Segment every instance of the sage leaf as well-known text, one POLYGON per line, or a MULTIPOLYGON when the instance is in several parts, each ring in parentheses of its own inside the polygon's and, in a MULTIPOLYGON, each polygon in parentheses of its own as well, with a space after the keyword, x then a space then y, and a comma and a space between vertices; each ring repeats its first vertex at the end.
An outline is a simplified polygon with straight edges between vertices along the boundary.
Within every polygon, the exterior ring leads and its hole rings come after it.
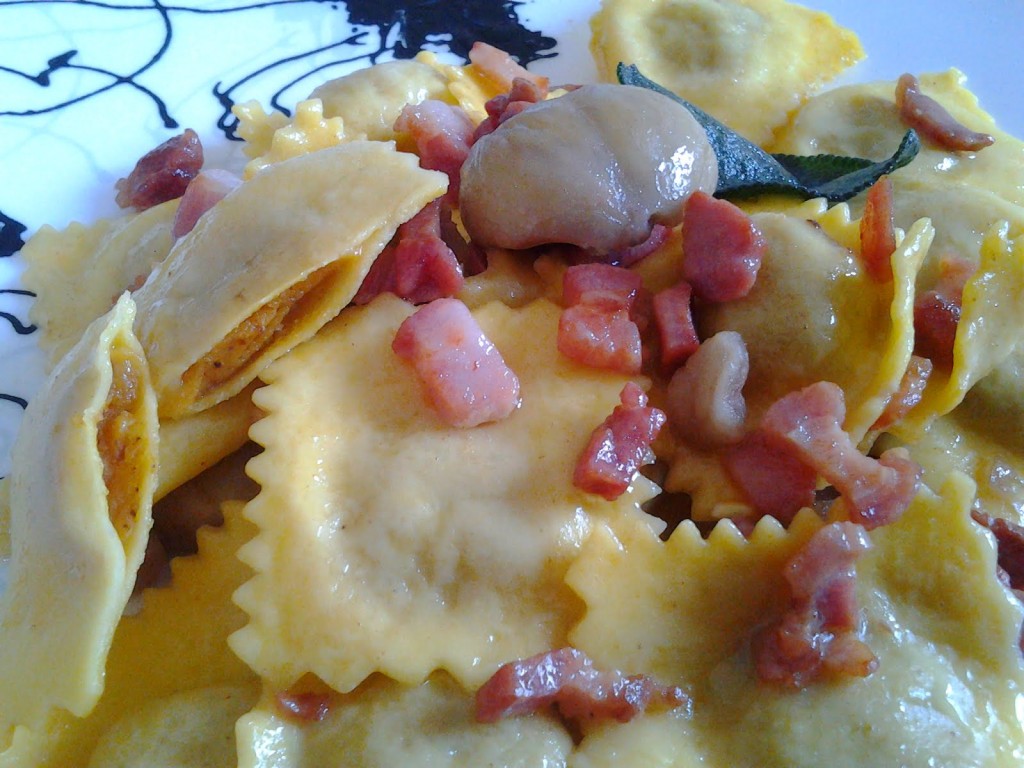
POLYGON ((768 153, 699 108, 643 75, 636 66, 619 63, 617 68, 618 82, 656 91, 685 106, 704 127, 718 160, 719 177, 716 197, 747 197, 769 193, 795 194, 807 198, 824 197, 832 204, 848 200, 868 188, 883 175, 891 173, 911 162, 920 150, 920 140, 913 129, 907 131, 895 153, 885 160, 876 162, 869 159, 824 154, 807 156, 768 153))

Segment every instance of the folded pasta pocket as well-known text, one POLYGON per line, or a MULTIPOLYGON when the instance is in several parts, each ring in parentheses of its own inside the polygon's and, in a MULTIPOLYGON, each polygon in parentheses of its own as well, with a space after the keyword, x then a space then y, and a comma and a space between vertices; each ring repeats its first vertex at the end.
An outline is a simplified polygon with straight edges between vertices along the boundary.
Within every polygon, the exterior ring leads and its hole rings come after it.
POLYGON ((390 350, 396 331, 414 307, 386 294, 365 307, 347 309, 331 326, 265 371, 267 384, 253 398, 268 414, 250 433, 266 450, 249 463, 248 472, 263 488, 245 511, 261 532, 238 553, 257 573, 234 597, 250 616, 249 624, 230 638, 236 653, 274 686, 283 689, 310 672, 338 691, 348 692, 377 670, 407 684, 418 684, 435 669, 445 669, 466 687, 479 686, 504 662, 561 646, 581 607, 562 579, 594 519, 646 518, 639 508, 657 489, 639 475, 626 493, 611 502, 572 487, 573 468, 591 433, 617 405, 626 377, 581 366, 558 353, 556 339, 560 307, 543 299, 516 310, 494 302, 473 312, 476 320, 521 382, 522 406, 504 420, 469 429, 452 429, 434 412, 409 368, 390 350))
POLYGON ((179 200, 172 200, 135 215, 129 215, 119 219, 104 219, 90 226, 74 223, 62 231, 44 225, 26 244, 20 253, 26 264, 23 283, 38 296, 32 306, 30 317, 40 328, 40 345, 47 354, 50 367, 54 366, 80 338, 89 324, 108 311, 121 293, 141 284, 156 265, 166 257, 174 242, 171 231, 179 200))
POLYGON ((8 588, 0 601, 0 742, 6 743, 14 726, 38 727, 55 706, 82 717, 91 710, 103 688, 105 660, 114 630, 132 589, 151 526, 151 499, 156 480, 157 410, 142 350, 133 334, 134 305, 126 293, 109 313, 92 324, 80 341, 59 364, 27 410, 23 426, 13 449, 10 482, 11 557, 8 588))
POLYGON ((446 175, 421 169, 415 156, 397 152, 391 143, 355 142, 288 159, 269 167, 220 201, 187 236, 178 241, 165 261, 137 293, 137 333, 149 359, 161 417, 174 418, 205 409, 239 392, 272 360, 311 336, 350 301, 373 261, 400 225, 448 188, 446 175))

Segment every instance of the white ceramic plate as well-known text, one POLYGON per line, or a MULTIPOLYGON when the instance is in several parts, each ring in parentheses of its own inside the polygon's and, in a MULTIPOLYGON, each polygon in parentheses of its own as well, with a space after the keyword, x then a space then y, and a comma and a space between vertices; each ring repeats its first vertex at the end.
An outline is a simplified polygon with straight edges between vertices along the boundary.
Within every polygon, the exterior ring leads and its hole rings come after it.
MULTIPOLYGON (((210 165, 237 164, 237 144, 228 141, 230 103, 254 98, 266 105, 291 106, 324 79, 425 45, 457 62, 473 39, 485 39, 531 61, 530 67, 561 81, 586 82, 596 77, 587 49, 590 16, 599 8, 599 0, 448 1, 356 0, 253 0, 101 1, 0 0, 0 477, 7 472, 10 445, 25 404, 39 385, 42 367, 27 317, 31 299, 19 286, 20 261, 9 253, 45 222, 58 227, 115 213, 113 185, 145 151, 188 126, 200 133, 210 165)), ((1024 3, 1019 0, 924 0, 856 3, 824 0, 813 3, 859 34, 869 57, 843 80, 894 79, 904 71, 934 71, 956 66, 963 70, 985 106, 1009 132, 1024 136, 1024 79, 1020 74, 1019 38, 1024 31, 1024 3)))

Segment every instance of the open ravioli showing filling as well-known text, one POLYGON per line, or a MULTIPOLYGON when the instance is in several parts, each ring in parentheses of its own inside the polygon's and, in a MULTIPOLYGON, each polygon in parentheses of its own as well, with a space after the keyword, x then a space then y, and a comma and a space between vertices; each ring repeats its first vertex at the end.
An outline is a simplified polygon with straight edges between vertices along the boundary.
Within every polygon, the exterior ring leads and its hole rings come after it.
POLYGON ((40 728, 54 708, 63 708, 80 717, 88 713, 103 690, 105 660, 114 630, 130 594, 145 551, 151 524, 151 502, 156 480, 157 407, 142 350, 132 331, 136 308, 126 293, 109 313, 92 324, 55 370, 30 406, 14 449, 10 491, 11 557, 8 588, 0 599, 0 743, 6 744, 14 727, 40 728))
POLYGON ((374 260, 398 227, 447 189, 446 175, 421 169, 415 156, 397 152, 392 143, 352 142, 272 164, 220 201, 174 248, 135 297, 139 308, 137 331, 151 365, 162 417, 173 418, 201 411, 238 393, 271 361, 315 333, 351 300, 374 260))

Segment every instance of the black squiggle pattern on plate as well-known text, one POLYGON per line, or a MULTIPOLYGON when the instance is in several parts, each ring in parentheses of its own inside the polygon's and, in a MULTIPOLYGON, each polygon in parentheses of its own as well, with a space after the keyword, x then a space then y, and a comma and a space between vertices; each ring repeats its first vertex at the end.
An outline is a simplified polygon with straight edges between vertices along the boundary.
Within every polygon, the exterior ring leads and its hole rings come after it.
POLYGON ((8 257, 19 251, 24 245, 23 235, 27 228, 24 224, 8 216, 0 210, 0 258, 8 257))

